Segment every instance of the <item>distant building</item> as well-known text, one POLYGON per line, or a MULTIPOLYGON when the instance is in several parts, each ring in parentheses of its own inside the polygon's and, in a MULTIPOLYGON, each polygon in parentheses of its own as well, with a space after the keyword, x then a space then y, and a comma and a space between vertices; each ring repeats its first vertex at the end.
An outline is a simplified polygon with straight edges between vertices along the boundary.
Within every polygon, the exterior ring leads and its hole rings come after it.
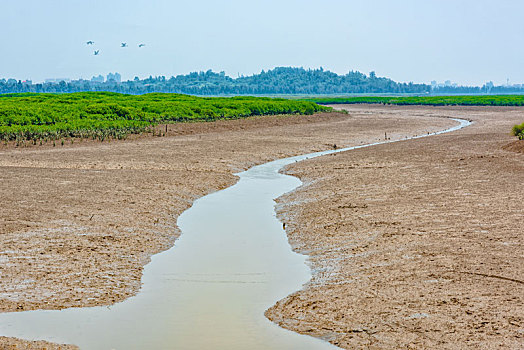
POLYGON ((458 87, 458 84, 453 82, 449 80, 444 81, 444 83, 439 83, 435 80, 431 81, 431 88, 434 89, 440 89, 450 87, 458 87))
POLYGON ((107 82, 115 82, 120 83, 121 81, 121 75, 119 73, 115 72, 113 75, 113 73, 109 73, 107 76, 107 82))
POLYGON ((103 83, 105 79, 104 80, 104 76, 100 75, 96 76, 94 76, 91 78, 91 82, 99 83, 103 83))
POLYGON ((48 78, 50 79, 45 79, 45 83, 61 83, 59 82, 63 81, 67 83, 71 82, 71 79, 67 78, 48 78))
POLYGON ((32 85, 32 80, 26 79, 28 80, 22 81, 22 84, 28 85, 32 85))

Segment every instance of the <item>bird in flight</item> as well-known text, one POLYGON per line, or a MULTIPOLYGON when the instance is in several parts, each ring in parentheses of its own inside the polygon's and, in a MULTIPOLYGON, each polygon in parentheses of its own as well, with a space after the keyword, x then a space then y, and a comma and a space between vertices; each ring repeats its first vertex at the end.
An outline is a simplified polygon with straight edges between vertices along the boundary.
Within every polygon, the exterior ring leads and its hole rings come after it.
POLYGON ((145 44, 141 43, 137 46, 140 48, 146 46, 145 44))
POLYGON ((121 46, 122 48, 127 47, 128 47, 127 43, 123 42, 122 41, 121 46))
POLYGON ((87 41, 86 44, 89 45, 93 45, 94 43, 94 41, 87 41))
POLYGON ((95 57, 97 55, 99 55, 99 50, 95 50, 94 53, 95 57))

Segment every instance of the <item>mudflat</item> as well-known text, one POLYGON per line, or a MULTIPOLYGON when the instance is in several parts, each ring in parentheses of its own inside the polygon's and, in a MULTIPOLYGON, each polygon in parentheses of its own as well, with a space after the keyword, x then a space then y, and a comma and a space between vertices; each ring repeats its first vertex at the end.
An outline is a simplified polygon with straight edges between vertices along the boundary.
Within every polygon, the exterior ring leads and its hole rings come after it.
MULTIPOLYGON (((152 255, 172 246, 179 234, 176 224, 177 216, 190 206, 195 199, 233 184, 237 180, 233 173, 270 160, 340 146, 352 145, 382 139, 385 125, 392 136, 401 138, 412 133, 442 129, 454 123, 446 119, 397 114, 380 116, 327 113, 310 116, 276 116, 227 121, 170 125, 166 137, 132 137, 129 141, 97 142, 80 142, 15 149, 11 147, 0 149, 0 198, 4 207, 0 214, 0 310, 6 312, 36 309, 53 309, 114 304, 138 292, 143 268, 152 255)), ((3 344, 13 344, 13 340, 4 340, 3 344)))
MULTIPOLYGON (((512 140, 507 131, 524 116, 524 109, 396 107, 352 106, 349 114, 329 113, 307 116, 275 116, 209 123, 170 125, 166 137, 141 137, 111 143, 77 142, 54 147, 0 148, 0 197, 4 206, 0 214, 0 310, 5 312, 114 304, 138 292, 143 268, 150 256, 172 246, 179 234, 175 219, 197 198, 235 183, 235 172, 266 161, 304 153, 383 140, 385 131, 391 140, 441 130, 455 124, 449 117, 462 117, 476 121, 475 126, 456 133, 343 153, 297 164, 286 170, 307 181, 301 189, 279 199, 279 214, 286 223, 290 241, 297 250, 310 256, 314 279, 305 289, 276 304, 266 315, 288 329, 326 338, 343 347, 418 347, 439 344, 460 347, 469 344, 504 344, 512 347, 522 343, 522 273, 522 244, 517 223, 524 207, 515 186, 522 182, 523 154, 501 148, 512 140)), ((0 337, 0 347, 29 346, 27 342, 0 337)), ((54 348, 33 343, 34 348, 54 348)))
POLYGON ((524 230, 522 224, 524 205, 521 188, 524 181, 524 157, 522 144, 509 134, 512 125, 524 121, 524 108, 406 107, 345 106, 351 114, 371 113, 378 115, 392 113, 425 115, 435 113, 473 120, 474 125, 453 133, 362 149, 309 160, 289 166, 285 172, 299 177, 306 183, 301 188, 280 198, 277 212, 285 223, 289 239, 296 250, 309 256, 313 274, 312 282, 302 290, 280 301, 265 313, 269 318, 288 329, 329 339, 333 344, 350 349, 448 349, 483 348, 523 349, 524 345, 524 230))

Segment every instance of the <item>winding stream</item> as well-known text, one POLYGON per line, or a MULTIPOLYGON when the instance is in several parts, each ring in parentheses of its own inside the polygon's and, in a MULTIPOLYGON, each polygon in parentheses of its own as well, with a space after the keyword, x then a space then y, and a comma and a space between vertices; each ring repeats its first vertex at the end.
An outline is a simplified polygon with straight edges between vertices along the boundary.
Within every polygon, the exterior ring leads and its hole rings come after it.
MULTIPOLYGON (((257 166, 238 174, 240 180, 233 186, 199 199, 177 219, 182 234, 173 248, 152 257, 152 261, 144 269, 142 288, 137 295, 110 307, 73 308, 62 310, 41 310, 0 314, 0 335, 33 340, 46 340, 59 343, 77 344, 82 349, 330 349, 336 348, 326 341, 284 330, 264 318, 264 311, 278 300, 297 290, 312 277, 306 262, 306 257, 293 252, 288 243, 286 235, 274 212, 274 199, 298 187, 302 183, 297 178, 278 173, 281 168, 291 163, 313 157, 396 141, 386 141, 371 144, 310 154, 278 160, 257 166)), ((411 138, 418 138, 454 131, 469 125, 470 121, 455 119, 459 125, 443 131, 411 138)))

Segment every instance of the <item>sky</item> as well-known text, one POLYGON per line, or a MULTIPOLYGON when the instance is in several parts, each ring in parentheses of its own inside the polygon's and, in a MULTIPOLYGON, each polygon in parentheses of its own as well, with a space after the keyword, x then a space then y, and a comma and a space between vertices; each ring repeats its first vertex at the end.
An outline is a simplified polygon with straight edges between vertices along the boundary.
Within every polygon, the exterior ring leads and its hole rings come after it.
POLYGON ((481 85, 488 81, 500 84, 524 83, 524 0, 328 0, 317 1, 305 0, 184 0, 0 0, 2 27, 0 43, 0 78, 30 79, 37 83, 48 78, 90 79, 94 75, 119 72, 125 80, 159 75, 170 76, 211 69, 217 72, 224 71, 228 76, 249 75, 278 66, 288 66, 325 69, 341 74, 354 70, 368 74, 372 71, 397 81, 423 83, 448 80, 464 85, 481 85), (120 42, 126 42, 130 47, 120 48, 120 42), (90 39, 96 43, 91 46, 86 44, 90 39), (138 48, 138 43, 145 43, 146 47, 138 48), (97 57, 93 50, 101 50, 97 57))

